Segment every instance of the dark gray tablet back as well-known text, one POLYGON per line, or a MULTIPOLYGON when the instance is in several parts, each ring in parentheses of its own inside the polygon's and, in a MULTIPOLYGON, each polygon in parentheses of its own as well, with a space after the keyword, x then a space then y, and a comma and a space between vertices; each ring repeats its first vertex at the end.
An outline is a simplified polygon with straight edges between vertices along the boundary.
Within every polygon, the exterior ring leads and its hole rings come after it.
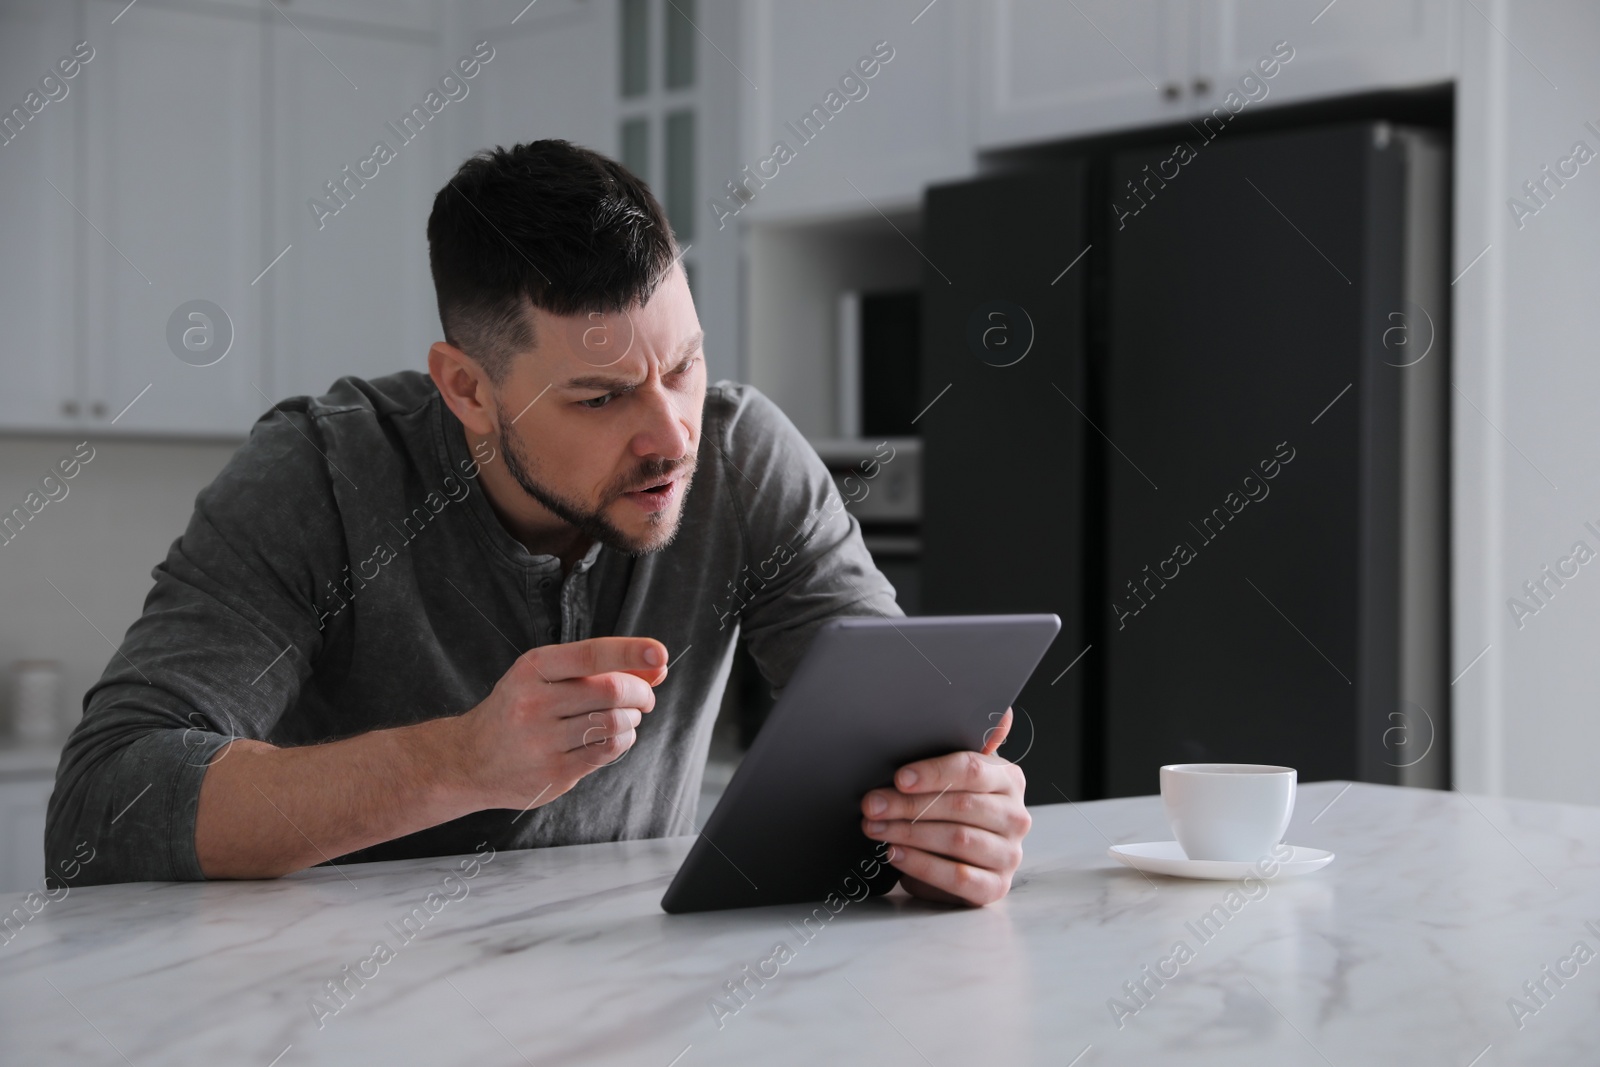
POLYGON ((1055 614, 1022 615, 834 619, 821 627, 663 898, 662 907, 671 913, 824 900, 829 893, 860 897, 865 874, 877 869, 872 891, 885 892, 895 881, 894 869, 874 863, 881 846, 861 833, 861 797, 870 789, 890 785, 895 771, 908 762, 963 750, 977 750, 1022 689, 1062 624, 1055 614))

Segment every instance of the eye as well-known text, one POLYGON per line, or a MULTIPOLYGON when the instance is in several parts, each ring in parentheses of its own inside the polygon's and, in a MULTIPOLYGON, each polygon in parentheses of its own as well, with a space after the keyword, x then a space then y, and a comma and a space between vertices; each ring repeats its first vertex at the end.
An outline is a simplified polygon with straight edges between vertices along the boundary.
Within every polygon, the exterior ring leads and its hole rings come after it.
POLYGON ((601 396, 576 402, 580 405, 591 410, 595 410, 605 406, 619 394, 609 393, 601 396))

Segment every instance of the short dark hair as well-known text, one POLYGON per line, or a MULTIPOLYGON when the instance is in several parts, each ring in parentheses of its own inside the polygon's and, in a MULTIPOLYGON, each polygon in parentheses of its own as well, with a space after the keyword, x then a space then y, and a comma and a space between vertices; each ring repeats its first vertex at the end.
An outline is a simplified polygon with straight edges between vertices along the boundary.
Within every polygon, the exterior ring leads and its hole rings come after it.
POLYGON ((645 183, 622 165, 594 151, 556 138, 479 152, 465 162, 436 196, 427 225, 431 269, 446 340, 472 357, 496 384, 504 379, 514 355, 535 345, 529 306, 559 315, 620 311, 646 302, 677 258, 676 240, 660 205, 645 183))

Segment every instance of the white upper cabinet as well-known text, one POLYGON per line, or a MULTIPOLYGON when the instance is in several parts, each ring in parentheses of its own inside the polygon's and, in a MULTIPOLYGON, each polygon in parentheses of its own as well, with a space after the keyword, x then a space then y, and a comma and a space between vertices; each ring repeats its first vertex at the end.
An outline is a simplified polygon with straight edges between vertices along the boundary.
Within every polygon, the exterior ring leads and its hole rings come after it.
POLYGON ((1073 0, 981 0, 977 31, 977 145, 982 148, 1009 147, 1104 130, 1181 120, 1191 112, 1191 0, 1073 0))
POLYGON ((440 331, 427 257, 426 224, 433 196, 472 150, 560 136, 623 159, 627 145, 668 201, 693 204, 690 263, 711 309, 736 322, 733 242, 716 242, 719 221, 796 222, 914 210, 928 185, 974 174, 978 152, 1205 118, 1234 90, 1258 107, 1453 79, 1463 10, 1454 0, 934 0, 702 0, 692 7, 697 75, 688 86, 664 78, 669 0, 630 3, 650 14, 648 94, 622 93, 623 0, 35 0, 0 1, 0 184, 14 203, 0 214, 0 430, 238 436, 282 397, 324 391, 339 377, 420 368, 440 331), (494 53, 469 80, 456 67, 485 41, 494 53))
POLYGON ((433 35, 415 31, 381 34, 317 28, 297 18, 298 28, 270 22, 272 244, 257 270, 284 253, 256 287, 267 289, 272 307, 272 401, 295 395, 321 395, 341 376, 377 377, 405 369, 425 369, 428 347, 440 332, 428 260, 426 227, 452 125, 463 121, 465 110, 482 106, 481 85, 501 72, 465 53, 475 77, 467 78, 435 47, 433 35))
POLYGON ((468 154, 483 147, 562 136, 614 153, 614 42, 603 4, 578 0, 543 0, 517 17, 527 4, 483 3, 450 7, 454 20, 439 34, 419 32, 405 17, 382 33, 369 26, 299 18, 301 12, 357 14, 369 4, 330 0, 310 6, 296 0, 294 25, 272 25, 273 256, 290 249, 265 278, 273 308, 274 398, 324 392, 342 375, 373 378, 405 369, 426 370, 428 346, 443 336, 429 264, 426 229, 434 198, 468 154))
POLYGON ((98 53, 81 75, 86 133, 81 210, 89 229, 81 233, 87 357, 86 403, 91 427, 156 433, 240 435, 268 404, 262 397, 262 307, 259 289, 250 283, 268 262, 262 238, 263 158, 260 26, 255 14, 220 8, 194 10, 90 0, 85 34, 98 53))
POLYGON ((1230 109, 1261 106, 1439 82, 1454 77, 1456 45, 1455 6, 1452 0, 1338 0, 1325 6, 1277 0, 1089 0, 981 0, 977 41, 977 146, 986 150, 1193 119, 1225 105, 1229 91, 1237 93, 1230 109))
MULTIPOLYGON (((274 20, 286 24, 289 19, 302 28, 333 28, 358 29, 364 26, 382 29, 402 28, 432 32, 435 28, 436 8, 440 5, 434 0, 291 0, 276 0, 278 12, 265 0, 259 0, 274 20)), ((445 4, 453 4, 455 0, 445 0, 445 4)), ((244 0, 249 4, 257 0, 244 0)))
MULTIPOLYGON (((260 15, 266 24, 292 25, 303 28, 359 30, 375 29, 381 32, 398 28, 434 32, 441 17, 463 0, 140 0, 144 4, 167 4, 177 7, 192 7, 200 4, 210 8, 229 7, 260 15)), ((128 3, 123 0, 112 13, 128 3)))
POLYGON ((880 3, 839 0, 801 4, 768 0, 756 0, 743 8, 742 77, 734 84, 744 103, 740 164, 749 171, 706 176, 705 188, 728 209, 741 206, 725 183, 742 182, 755 195, 736 217, 750 220, 865 213, 916 206, 926 185, 973 174, 969 40, 975 11, 964 0, 896 0, 880 3))
POLYGON ((1275 44, 1286 42, 1294 57, 1265 83, 1266 93, 1259 103, 1276 104, 1441 82, 1454 78, 1457 49, 1456 4, 1451 0, 1340 0, 1330 5, 1289 5, 1280 0, 1200 0, 1197 27, 1196 76, 1210 83, 1213 92, 1199 96, 1201 110, 1209 113, 1231 89, 1243 96, 1263 91, 1252 82, 1240 87, 1241 79, 1257 71, 1257 63, 1272 56, 1275 44))
MULTIPOLYGON (((0 389, 0 426, 9 429, 65 428, 80 424, 78 307, 74 257, 79 221, 71 203, 82 201, 74 138, 82 115, 85 69, 73 52, 81 40, 77 5, 56 0, 31 0, 0 5, 0 138, 0 189, 5 189, 7 203, 0 215, 0 370, 6 386, 0 389)), ((92 67, 104 54, 87 48, 81 51, 92 67)))
POLYGON ((614 157, 618 154, 616 123, 617 76, 617 0, 542 0, 517 16, 525 4, 512 2, 477 4, 470 41, 488 40, 497 53, 481 81, 482 98, 465 117, 462 159, 451 160, 452 173, 468 152, 550 138, 566 139, 614 157))

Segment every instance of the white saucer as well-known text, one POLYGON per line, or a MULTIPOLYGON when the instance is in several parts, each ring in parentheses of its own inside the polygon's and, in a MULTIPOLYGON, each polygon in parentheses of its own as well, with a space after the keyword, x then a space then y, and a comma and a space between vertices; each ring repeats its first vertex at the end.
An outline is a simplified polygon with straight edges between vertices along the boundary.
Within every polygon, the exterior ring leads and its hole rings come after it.
MULTIPOLYGON (((1255 862, 1190 860, 1176 841, 1154 842, 1114 845, 1108 849, 1108 856, 1138 870, 1170 876, 1212 880, 1240 880, 1251 874, 1263 878, 1261 867, 1270 862, 1270 856, 1255 862)), ((1289 845, 1293 853, 1289 858, 1277 862, 1273 878, 1309 873, 1325 866, 1334 859, 1334 853, 1325 850, 1289 845)))

